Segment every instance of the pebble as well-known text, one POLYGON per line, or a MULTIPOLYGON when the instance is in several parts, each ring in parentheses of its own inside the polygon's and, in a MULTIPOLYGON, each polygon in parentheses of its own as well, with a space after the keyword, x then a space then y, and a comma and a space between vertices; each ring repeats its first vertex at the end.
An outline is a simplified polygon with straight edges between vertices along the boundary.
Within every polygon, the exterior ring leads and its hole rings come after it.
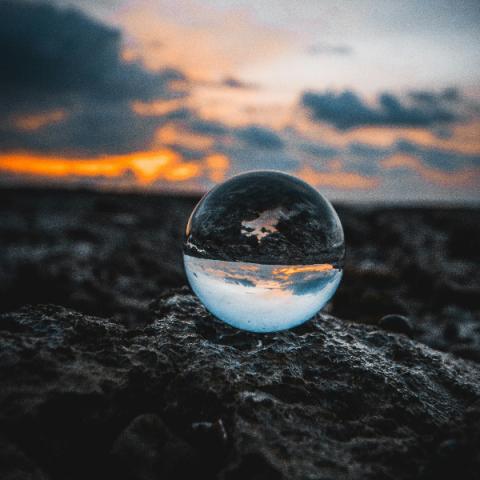
POLYGON ((378 324, 382 329, 392 332, 404 334, 410 337, 413 333, 413 328, 411 323, 409 319, 402 315, 394 314, 390 314, 381 318, 378 324))

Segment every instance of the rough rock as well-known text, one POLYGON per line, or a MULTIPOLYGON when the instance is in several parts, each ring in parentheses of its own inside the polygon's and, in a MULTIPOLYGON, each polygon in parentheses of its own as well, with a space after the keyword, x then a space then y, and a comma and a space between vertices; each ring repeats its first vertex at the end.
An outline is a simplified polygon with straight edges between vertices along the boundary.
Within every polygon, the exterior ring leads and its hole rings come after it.
POLYGON ((196 453, 188 443, 173 434, 158 415, 150 414, 143 414, 135 418, 120 435, 114 444, 111 452, 114 458, 115 479, 127 479, 134 478, 138 479, 161 478, 191 478, 195 476, 200 462, 196 453))
POLYGON ((411 323, 407 317, 401 315, 395 314, 390 314, 381 318, 379 322, 379 327, 385 330, 397 333, 402 333, 408 336, 411 336, 413 331, 411 323))
POLYGON ((165 288, 179 287, 185 284, 181 252, 183 230, 196 199, 141 195, 113 195, 84 191, 77 192, 47 190, 13 191, 0 190, 0 311, 8 311, 30 303, 52 303, 67 306, 86 313, 101 316, 114 316, 128 325, 142 323, 150 302, 165 288))
POLYGON ((402 335, 381 331, 377 327, 346 322, 325 314, 292 331, 260 336, 237 331, 213 319, 187 290, 168 293, 150 306, 144 326, 130 330, 117 320, 102 319, 54 306, 27 307, 0 316, 0 429, 8 449, 2 449, 3 478, 67 480, 88 479, 166 479, 199 478, 233 480, 242 479, 405 479, 450 478, 475 478, 479 471, 480 371, 477 364, 435 351, 402 335), (24 456, 23 470, 18 470, 18 456, 24 456))
MULTIPOLYGON (((199 198, 151 195, 117 194, 82 191, 27 189, 0 189, 0 311, 10 311, 28 303, 56 303, 91 315, 112 317, 135 329, 148 320, 148 304, 163 291, 186 284, 182 266, 182 237, 188 217, 199 198)), ((329 307, 329 313, 359 323, 375 324, 385 315, 395 313, 407 316, 412 324, 412 337, 436 349, 449 352, 456 356, 480 362, 480 236, 480 208, 415 207, 376 207, 335 205, 346 234, 347 255, 343 280, 329 307)))

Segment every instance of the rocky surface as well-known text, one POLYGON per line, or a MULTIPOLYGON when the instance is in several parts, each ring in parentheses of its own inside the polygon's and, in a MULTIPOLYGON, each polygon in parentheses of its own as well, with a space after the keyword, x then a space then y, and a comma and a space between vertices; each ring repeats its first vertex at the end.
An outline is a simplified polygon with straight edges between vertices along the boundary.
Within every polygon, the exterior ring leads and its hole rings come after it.
MULTIPOLYGON (((148 304, 166 289, 185 285, 181 256, 181 240, 188 217, 198 198, 126 194, 120 195, 82 191, 62 191, 26 189, 0 189, 0 311, 10 311, 28 303, 56 303, 93 315, 111 317, 130 327, 142 325, 148 315, 148 304)), ((480 360, 480 208, 442 208, 356 207, 336 205, 345 231, 347 254, 344 279, 328 310, 336 316, 360 323, 376 324, 387 314, 401 314, 407 316, 411 325, 411 337, 434 348, 474 361, 480 360)))
POLYGON ((77 192, 42 190, 0 190, 0 307, 4 312, 28 303, 54 303, 72 307, 83 312, 104 316, 114 316, 126 323, 136 324, 141 322, 150 301, 166 288, 176 287, 185 284, 181 255, 182 234, 189 214, 196 199, 134 195, 113 195, 88 192, 77 192))
POLYGON ((343 282, 325 314, 295 330, 272 335, 257 335, 236 331, 214 320, 186 289, 180 247, 183 230, 197 198, 24 189, 0 190, 0 312, 0 408, 0 478, 9 480, 158 479, 266 480, 291 479, 476 479, 480 470, 480 249, 480 210, 471 208, 376 208, 336 206, 346 233, 347 257, 343 282))
POLYGON ((104 319, 53 306, 28 306, 0 316, 0 477, 4 479, 192 479, 384 479, 476 478, 480 469, 480 370, 476 363, 430 349, 403 334, 389 333, 372 326, 349 323, 325 314, 292 331, 260 336, 237 331, 213 319, 186 289, 167 293, 150 305, 143 318, 142 326, 128 328, 118 319, 104 319))

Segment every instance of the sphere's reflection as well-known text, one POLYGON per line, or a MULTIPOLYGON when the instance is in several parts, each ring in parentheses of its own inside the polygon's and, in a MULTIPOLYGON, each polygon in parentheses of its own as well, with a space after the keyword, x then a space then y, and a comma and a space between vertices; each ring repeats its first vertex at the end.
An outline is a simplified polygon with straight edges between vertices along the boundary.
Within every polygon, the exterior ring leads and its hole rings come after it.
POLYGON ((269 332, 290 328, 306 321, 325 305, 335 292, 341 279, 344 254, 343 231, 338 217, 330 203, 309 185, 291 176, 275 172, 254 172, 237 176, 212 190, 199 203, 192 214, 187 227, 184 249, 184 265, 191 287, 209 311, 225 322, 242 329, 258 332, 269 332))

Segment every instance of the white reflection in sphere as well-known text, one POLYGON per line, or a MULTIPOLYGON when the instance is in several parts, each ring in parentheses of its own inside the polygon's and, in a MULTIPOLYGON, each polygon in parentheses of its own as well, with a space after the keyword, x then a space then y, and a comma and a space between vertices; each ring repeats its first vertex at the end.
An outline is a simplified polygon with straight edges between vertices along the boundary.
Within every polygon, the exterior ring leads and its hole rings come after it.
POLYGON ((184 246, 184 264, 188 280, 194 292, 212 314, 234 327, 255 332, 269 332, 287 329, 303 323, 312 317, 330 300, 340 283, 345 249, 343 231, 340 221, 330 202, 306 183, 292 176, 273 171, 258 171, 237 176, 212 189, 197 205, 188 222, 184 246))

